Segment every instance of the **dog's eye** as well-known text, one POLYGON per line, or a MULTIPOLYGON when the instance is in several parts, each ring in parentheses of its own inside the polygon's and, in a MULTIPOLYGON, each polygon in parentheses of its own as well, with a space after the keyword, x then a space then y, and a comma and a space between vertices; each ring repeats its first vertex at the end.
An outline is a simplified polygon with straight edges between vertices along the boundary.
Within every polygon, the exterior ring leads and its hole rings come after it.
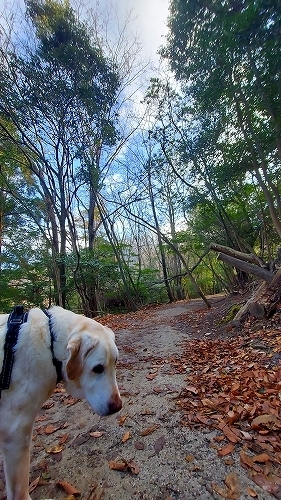
POLYGON ((95 373, 100 374, 104 371, 104 366, 100 364, 98 365, 97 365, 91 370, 95 373))

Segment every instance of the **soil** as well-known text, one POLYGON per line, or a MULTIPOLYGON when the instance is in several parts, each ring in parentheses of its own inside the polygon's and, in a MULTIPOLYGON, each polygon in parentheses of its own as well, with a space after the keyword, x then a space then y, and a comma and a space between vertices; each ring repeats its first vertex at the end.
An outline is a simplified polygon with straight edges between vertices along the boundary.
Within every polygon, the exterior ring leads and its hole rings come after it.
MULTIPOLYGON (((124 406, 119 413, 108 417, 100 417, 92 413, 86 402, 75 400, 66 394, 62 386, 58 386, 55 393, 46 403, 36 418, 31 456, 30 478, 32 485, 32 500, 50 499, 61 500, 79 498, 83 500, 129 500, 138 499, 157 500, 222 499, 221 495, 215 491, 214 484, 225 489, 225 478, 234 473, 239 485, 240 493, 234 492, 225 498, 255 498, 267 500, 273 496, 252 482, 247 470, 241 467, 238 450, 231 453, 231 460, 219 457, 212 442, 218 431, 207 428, 189 428, 182 424, 181 413, 175 403, 186 383, 186 373, 175 373, 168 360, 173 356, 180 357, 182 350, 182 341, 197 338, 207 337, 212 338, 222 335, 233 335, 226 326, 217 326, 217 320, 233 303, 241 301, 241 297, 211 296, 212 309, 208 311, 203 301, 199 299, 152 307, 135 313, 102 318, 102 322, 114 327, 120 358, 117 369, 117 377, 124 406), (188 314, 189 322, 184 321, 188 314)), ((0 500, 5 499, 3 466, 0 460, 0 500)))

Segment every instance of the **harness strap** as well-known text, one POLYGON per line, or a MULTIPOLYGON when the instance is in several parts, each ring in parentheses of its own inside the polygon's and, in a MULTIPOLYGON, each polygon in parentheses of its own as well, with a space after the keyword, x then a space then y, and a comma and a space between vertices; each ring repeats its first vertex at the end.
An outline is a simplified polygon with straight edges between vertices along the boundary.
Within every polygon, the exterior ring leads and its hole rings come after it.
POLYGON ((48 318, 49 322, 50 337, 51 343, 50 348, 51 346, 52 360, 54 367, 55 365, 57 376, 57 383, 61 382, 63 378, 62 375, 62 362, 58 360, 55 356, 54 351, 54 343, 56 340, 51 321, 51 316, 48 310, 43 310, 43 311, 48 318))
POLYGON ((9 389, 11 377, 12 370, 14 361, 14 349, 16 344, 18 340, 18 336, 20 327, 23 323, 27 321, 28 313, 24 313, 23 305, 18 305, 14 307, 13 312, 9 314, 8 321, 8 328, 6 334, 4 346, 4 357, 1 374, 0 375, 0 399, 1 397, 1 391, 4 390, 9 389))

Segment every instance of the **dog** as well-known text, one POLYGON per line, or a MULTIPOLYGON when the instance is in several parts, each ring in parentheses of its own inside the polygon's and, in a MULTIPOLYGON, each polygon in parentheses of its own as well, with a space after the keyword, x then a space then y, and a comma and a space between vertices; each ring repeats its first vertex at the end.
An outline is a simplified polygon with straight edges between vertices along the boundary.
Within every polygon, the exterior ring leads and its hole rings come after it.
MULTIPOLYGON (((2 391, 0 401, 0 450, 3 454, 7 500, 30 500, 29 487, 30 446, 34 421, 37 413, 45 402, 52 394, 57 382, 56 364, 61 366, 61 379, 67 392, 73 397, 86 400, 94 411, 102 417, 119 411, 123 407, 116 379, 115 366, 118 354, 113 331, 94 320, 53 305, 46 313, 36 307, 29 311, 27 321, 20 326, 17 343, 14 348, 14 360, 9 388, 2 391)), ((0 314, 0 371, 3 364, 5 339, 9 314, 0 314)))

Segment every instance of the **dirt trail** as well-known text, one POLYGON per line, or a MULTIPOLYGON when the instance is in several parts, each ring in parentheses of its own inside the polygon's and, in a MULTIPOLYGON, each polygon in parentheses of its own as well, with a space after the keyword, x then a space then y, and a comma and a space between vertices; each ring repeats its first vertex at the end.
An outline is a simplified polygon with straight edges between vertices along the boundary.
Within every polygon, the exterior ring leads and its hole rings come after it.
MULTIPOLYGON (((233 464, 228 466, 211 445, 216 433, 208 429, 200 430, 191 430, 180 424, 181 413, 177 411, 175 403, 185 382, 185 375, 175 374, 167 360, 170 355, 180 356, 182 340, 194 335, 194 331, 181 331, 173 320, 181 314, 198 309, 206 309, 202 300, 193 300, 159 307, 150 311, 146 320, 144 313, 127 315, 125 327, 116 331, 116 339, 120 352, 120 360, 117 375, 124 406, 120 413, 103 419, 92 413, 87 404, 67 397, 64 392, 57 392, 47 403, 38 416, 35 426, 31 463, 31 481, 39 480, 31 496, 33 500, 50 499, 74 499, 57 485, 57 481, 65 481, 76 487, 81 493, 77 498, 84 500, 129 500, 138 499, 157 500, 222 499, 212 488, 212 482, 224 489, 226 476, 232 472, 236 473, 242 494, 230 498, 250 499, 248 487, 255 490, 258 499, 271 499, 270 495, 251 482, 245 470, 240 467, 238 454, 232 454, 233 464), (109 462, 123 462, 127 462, 132 470, 119 471, 110 469, 109 462)), ((3 467, 0 461, 0 500, 4 499, 3 467)), ((214 297, 213 302, 223 299, 214 297)))

